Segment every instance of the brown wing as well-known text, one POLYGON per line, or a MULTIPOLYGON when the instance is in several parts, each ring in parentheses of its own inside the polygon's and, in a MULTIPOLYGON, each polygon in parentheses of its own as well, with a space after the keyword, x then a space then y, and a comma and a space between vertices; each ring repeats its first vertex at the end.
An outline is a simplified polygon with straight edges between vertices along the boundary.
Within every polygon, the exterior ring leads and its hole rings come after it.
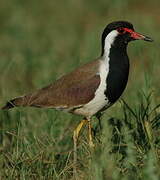
POLYGON ((52 84, 35 92, 20 98, 15 99, 14 103, 15 105, 30 106, 44 107, 57 108, 70 108, 79 106, 87 103, 92 99, 94 98, 94 94, 100 83, 100 76, 98 75, 99 69, 100 60, 97 60, 90 63, 84 65, 72 72, 64 76, 56 81, 52 84))

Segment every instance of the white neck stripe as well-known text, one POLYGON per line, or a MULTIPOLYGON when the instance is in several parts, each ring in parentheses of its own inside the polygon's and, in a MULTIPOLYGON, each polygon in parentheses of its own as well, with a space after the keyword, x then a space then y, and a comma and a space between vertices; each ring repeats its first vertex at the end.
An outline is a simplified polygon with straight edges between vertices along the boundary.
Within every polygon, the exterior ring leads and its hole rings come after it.
POLYGON ((118 34, 119 33, 115 30, 112 31, 107 35, 105 39, 104 50, 104 55, 103 55, 105 59, 108 59, 109 54, 111 46, 113 43, 118 34))

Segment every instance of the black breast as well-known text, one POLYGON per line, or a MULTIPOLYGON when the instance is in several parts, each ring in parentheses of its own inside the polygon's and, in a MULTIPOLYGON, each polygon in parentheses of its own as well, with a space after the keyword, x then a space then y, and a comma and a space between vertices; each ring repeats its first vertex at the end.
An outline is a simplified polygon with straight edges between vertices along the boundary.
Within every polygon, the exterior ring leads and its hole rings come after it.
POLYGON ((105 94, 110 103, 114 103, 122 94, 127 84, 129 71, 129 61, 126 50, 126 47, 120 47, 122 48, 116 47, 111 47, 109 57, 110 58, 109 63, 109 72, 106 80, 107 86, 107 90, 106 88, 105 94))

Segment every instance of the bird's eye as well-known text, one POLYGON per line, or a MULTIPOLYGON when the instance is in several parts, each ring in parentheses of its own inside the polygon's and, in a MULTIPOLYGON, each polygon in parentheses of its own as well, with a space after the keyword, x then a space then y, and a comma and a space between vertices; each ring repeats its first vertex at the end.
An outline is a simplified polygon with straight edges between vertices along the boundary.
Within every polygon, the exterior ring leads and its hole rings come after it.
POLYGON ((125 32, 124 28, 118 28, 117 31, 121 34, 125 33, 125 32))

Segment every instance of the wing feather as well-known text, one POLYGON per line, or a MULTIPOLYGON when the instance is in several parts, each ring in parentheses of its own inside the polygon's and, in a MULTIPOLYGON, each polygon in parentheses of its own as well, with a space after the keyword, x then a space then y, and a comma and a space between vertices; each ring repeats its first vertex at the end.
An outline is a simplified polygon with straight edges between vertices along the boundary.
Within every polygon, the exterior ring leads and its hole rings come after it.
POLYGON ((49 86, 45 87, 27 95, 12 100, 15 106, 33 106, 40 107, 59 108, 72 108, 77 107, 83 105, 87 103, 94 98, 95 93, 100 83, 99 68, 100 60, 98 59, 96 60, 91 62, 80 67, 74 71, 62 77, 49 86))

